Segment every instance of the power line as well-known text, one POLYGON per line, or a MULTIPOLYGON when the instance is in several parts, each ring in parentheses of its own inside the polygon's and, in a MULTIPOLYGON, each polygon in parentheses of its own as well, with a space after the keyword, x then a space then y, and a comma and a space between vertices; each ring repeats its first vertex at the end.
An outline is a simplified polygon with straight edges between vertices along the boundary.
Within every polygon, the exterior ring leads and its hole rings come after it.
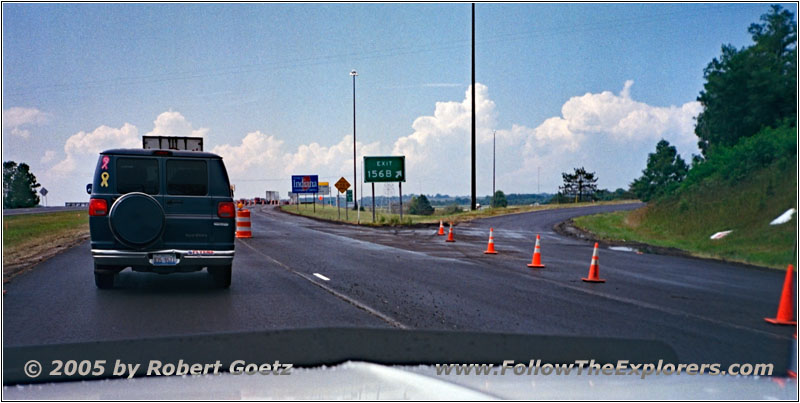
MULTIPOLYGON (((7 88, 3 95, 9 96, 33 93, 43 93, 137 85, 201 79, 229 75, 240 75, 252 73, 262 73, 267 70, 292 69, 336 63, 351 62, 432 52, 464 49, 469 44, 468 39, 442 42, 431 42, 420 46, 412 45, 370 50, 284 60, 275 60, 257 63, 229 66, 216 69, 207 69, 104 79, 78 82, 35 86, 23 86, 7 88)), ((607 20, 591 24, 575 25, 554 30, 544 30, 540 29, 520 32, 512 32, 490 35, 475 43, 480 45, 575 33, 618 29, 622 26, 645 22, 669 20, 685 14, 696 16, 697 11, 730 9, 732 5, 725 4, 703 7, 695 7, 664 13, 652 14, 636 17, 607 20)))

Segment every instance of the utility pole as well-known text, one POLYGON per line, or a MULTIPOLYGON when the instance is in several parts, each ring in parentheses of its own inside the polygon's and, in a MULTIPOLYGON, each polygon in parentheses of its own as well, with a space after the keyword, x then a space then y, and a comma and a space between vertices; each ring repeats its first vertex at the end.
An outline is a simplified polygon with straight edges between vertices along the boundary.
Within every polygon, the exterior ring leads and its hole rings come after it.
POLYGON ((352 70, 350 74, 353 78, 353 138, 353 172, 354 170, 353 182, 354 190, 353 195, 354 209, 358 211, 357 194, 357 184, 358 180, 356 172, 356 102, 355 83, 355 79, 358 74, 356 70, 352 70))
POLYGON ((492 190, 492 205, 494 205, 494 200, 496 192, 495 184, 496 166, 496 160, 495 156, 496 150, 496 130, 494 130, 493 133, 493 180, 492 185, 493 183, 492 190))
POLYGON ((471 65, 472 75, 472 106, 471 110, 472 114, 471 119, 471 200, 471 210, 476 210, 476 157, 476 99, 475 76, 475 3, 472 3, 472 61, 471 65))

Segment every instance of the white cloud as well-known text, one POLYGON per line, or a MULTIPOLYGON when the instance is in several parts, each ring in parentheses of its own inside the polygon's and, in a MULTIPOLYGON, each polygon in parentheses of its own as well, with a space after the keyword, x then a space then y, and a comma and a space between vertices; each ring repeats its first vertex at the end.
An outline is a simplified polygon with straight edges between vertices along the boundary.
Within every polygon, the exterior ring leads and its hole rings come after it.
POLYGON ((239 145, 232 145, 226 144, 217 146, 210 151, 223 157, 228 172, 231 177, 241 176, 248 172, 273 172, 277 169, 282 170, 280 165, 282 158, 280 151, 284 142, 271 135, 267 135, 258 131, 249 133, 244 137, 239 145))
MULTIPOLYGON (((512 123, 511 128, 497 128, 497 108, 485 85, 476 84, 478 193, 482 195, 491 193, 492 173, 492 133, 496 128, 497 150, 497 188, 509 192, 520 193, 535 192, 538 184, 537 175, 541 167, 541 191, 555 192, 561 180, 561 173, 583 165, 591 171, 597 171, 601 187, 623 187, 639 174, 655 144, 662 137, 675 144, 682 153, 696 151, 696 139, 693 133, 694 118, 702 109, 696 101, 679 106, 655 107, 631 98, 632 81, 627 81, 618 95, 608 91, 569 98, 561 108, 561 115, 548 118, 535 127, 512 123)), ((470 165, 471 87, 462 100, 436 102, 431 115, 421 116, 413 121, 410 133, 384 145, 378 142, 368 144, 358 143, 358 171, 362 155, 406 155, 408 184, 404 184, 404 193, 445 193, 463 195, 469 194, 470 165)), ((279 190, 284 198, 289 186, 289 176, 295 174, 319 174, 321 180, 335 181, 341 175, 352 181, 353 153, 352 135, 343 135, 328 142, 315 142, 288 148, 281 135, 255 131, 242 136, 241 141, 215 146, 211 151, 223 157, 231 179, 237 186, 237 195, 250 196, 263 194, 263 190, 279 190)), ((66 157, 47 172, 54 178, 63 177, 89 162, 92 167, 99 151, 109 148, 126 147, 139 148, 141 144, 138 128, 127 123, 119 128, 101 126, 90 132, 79 132, 69 138, 64 147, 66 157)), ((209 129, 196 129, 180 112, 168 111, 157 116, 151 135, 208 136, 209 129)), ((54 160, 56 153, 47 150, 41 162, 54 160)))
POLYGON ((26 139, 30 137, 30 130, 22 126, 28 127, 41 125, 49 121, 50 115, 35 108, 13 107, 2 111, 2 126, 4 136, 6 133, 26 139))
POLYGON ((35 108, 12 107, 3 111, 3 125, 13 127, 29 124, 41 124, 46 122, 49 116, 49 115, 35 108))
MULTIPOLYGON (((419 117, 412 123, 413 133, 398 139, 393 145, 392 155, 406 155, 406 175, 420 186, 412 186, 409 191, 417 193, 424 192, 436 192, 437 183, 445 177, 450 189, 465 186, 465 181, 469 181, 469 175, 459 175, 455 172, 469 172, 469 160, 463 157, 469 155, 471 132, 472 89, 468 88, 462 101, 436 102, 433 115, 419 117)), ((492 128, 496 123, 495 103, 488 97, 488 88, 479 82, 476 86, 476 140, 483 147, 492 145, 492 128)), ((499 131, 498 138, 505 139, 514 135, 510 133, 499 131)))
POLYGON ((56 152, 52 150, 46 150, 42 157, 41 157, 40 161, 42 164, 46 164, 52 161, 56 158, 56 152))
POLYGON ((94 167, 94 163, 99 153, 105 149, 118 148, 137 148, 142 146, 137 127, 126 122, 121 128, 114 128, 103 125, 90 132, 80 132, 68 137, 64 147, 66 158, 49 169, 48 174, 57 177, 64 177, 70 175, 78 167, 77 163, 84 164, 89 161, 87 166, 94 167))
MULTIPOLYGON (((325 178, 330 177, 352 175, 352 155, 353 147, 352 136, 346 135, 336 144, 328 147, 315 142, 307 145, 299 145, 295 151, 284 150, 284 142, 273 135, 269 135, 256 131, 247 134, 238 145, 231 145, 227 144, 214 147, 211 151, 223 157, 227 169, 232 180, 241 179, 262 179, 265 175, 268 179, 287 178, 284 182, 288 183, 288 177, 293 174, 301 174, 318 173, 325 178), (262 177, 252 178, 247 176, 262 172, 262 177)), ((374 154, 380 150, 380 143, 365 144, 357 141, 358 156, 374 154)))
POLYGON ((146 134, 148 136, 181 136, 204 137, 208 134, 209 129, 205 128, 194 129, 184 116, 180 113, 175 111, 170 110, 159 114, 154 123, 154 129, 146 134))
MULTIPOLYGON (((561 108, 561 116, 551 117, 532 130, 528 130, 524 146, 522 169, 516 171, 517 175, 525 173, 531 174, 540 167, 559 167, 560 172, 570 170, 576 166, 599 167, 598 177, 607 178, 606 187, 610 181, 614 186, 623 187, 639 174, 645 163, 647 153, 653 151, 657 141, 662 138, 677 146, 685 158, 698 151, 694 131, 694 120, 703 108, 697 101, 688 102, 680 106, 653 106, 632 99, 630 91, 634 81, 628 79, 618 95, 608 91, 594 94, 590 93, 570 98, 561 108)), ((558 184, 555 180, 551 188, 558 184)))
MULTIPOLYGON (((549 118, 534 130, 533 136, 529 136, 529 142, 525 147, 530 149, 531 143, 546 140, 557 142, 570 151, 576 151, 588 136, 601 136, 622 142, 636 142, 657 140, 663 138, 684 145, 690 145, 697 141, 693 132, 695 118, 702 108, 699 102, 693 101, 678 107, 674 106, 664 107, 653 106, 633 100, 630 96, 630 89, 633 84, 633 80, 627 80, 619 96, 607 91, 596 94, 588 93, 582 96, 570 98, 562 107, 562 116, 549 118)), ((697 151, 696 147, 690 151, 697 151)))
MULTIPOLYGON (((301 145, 293 152, 284 156, 286 174, 297 174, 304 170, 309 170, 313 172, 328 172, 335 176, 345 176, 349 172, 352 176, 353 158, 353 136, 345 135, 338 143, 331 146, 324 146, 315 142, 308 145, 301 145)), ((381 147, 379 142, 367 144, 360 142, 356 142, 358 168, 360 172, 360 163, 362 155, 375 155, 381 147)))
MULTIPOLYGON (((231 182, 236 185, 236 194, 244 196, 263 195, 265 190, 278 190, 284 198, 290 189, 289 179, 291 175, 306 174, 318 174, 321 181, 328 181, 332 184, 340 177, 346 177, 349 182, 353 183, 353 141, 351 135, 344 135, 338 143, 329 146, 315 143, 300 145, 293 150, 286 149, 284 142, 275 136, 256 131, 247 134, 238 145, 227 144, 214 147, 211 151, 223 157, 231 182)), ((356 142, 357 150, 358 172, 361 172, 361 160, 363 155, 378 155, 385 154, 378 142, 367 144, 356 142)), ((333 197, 337 191, 331 186, 333 197)))
MULTIPOLYGON (((64 147, 66 158, 51 167, 48 173, 56 177, 64 177, 75 171, 79 162, 92 161, 91 167, 100 151, 113 148, 141 148, 141 139, 138 128, 126 122, 121 128, 114 128, 103 125, 90 132, 82 131, 71 136, 67 140, 64 147)), ((154 120, 154 129, 145 135, 178 136, 205 136, 208 132, 207 128, 194 129, 191 124, 181 113, 172 110, 162 113, 154 120)), ((44 158, 50 160, 55 156, 46 154, 44 158)))
MULTIPOLYGON (((535 192, 539 167, 543 169, 543 191, 554 191, 560 180, 560 174, 577 166, 597 167, 598 174, 606 180, 604 186, 623 186, 637 175, 658 139, 665 138, 679 147, 686 157, 697 150, 693 131, 695 118, 702 107, 693 101, 680 106, 654 107, 631 98, 632 80, 627 80, 619 94, 607 91, 572 97, 563 104, 561 115, 548 118, 534 128, 519 124, 512 124, 510 129, 497 129, 497 188, 518 192, 535 192)), ((437 102, 433 115, 418 117, 412 125, 414 133, 396 140, 392 154, 406 155, 408 176, 423 184, 416 191, 467 194, 469 190, 471 93, 469 89, 462 101, 437 102)), ((489 97, 487 86, 476 84, 478 194, 491 194, 492 150, 492 132, 497 120, 496 105, 489 97)))

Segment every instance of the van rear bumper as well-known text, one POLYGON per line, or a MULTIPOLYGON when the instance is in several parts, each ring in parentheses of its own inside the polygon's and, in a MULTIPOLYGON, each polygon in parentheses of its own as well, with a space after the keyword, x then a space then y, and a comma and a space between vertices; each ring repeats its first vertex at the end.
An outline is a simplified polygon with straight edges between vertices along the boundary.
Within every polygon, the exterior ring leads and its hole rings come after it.
POLYGON ((95 262, 98 265, 117 266, 128 267, 126 266, 148 267, 158 268, 168 270, 171 268, 224 266, 232 264, 234 254, 234 250, 182 250, 172 249, 145 251, 128 251, 104 249, 92 249, 91 252, 95 262), (153 263, 153 254, 174 254, 177 260, 176 264, 164 265, 158 265, 153 263))

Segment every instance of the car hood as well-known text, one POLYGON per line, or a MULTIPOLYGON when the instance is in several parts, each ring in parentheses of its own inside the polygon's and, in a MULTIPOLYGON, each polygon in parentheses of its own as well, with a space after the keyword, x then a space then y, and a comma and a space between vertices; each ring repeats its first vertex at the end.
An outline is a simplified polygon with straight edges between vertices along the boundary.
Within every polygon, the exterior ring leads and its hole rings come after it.
MULTIPOLYGON (((619 359, 634 363, 687 363, 687 357, 680 357, 665 343, 653 340, 430 330, 405 330, 381 328, 312 328, 257 332, 193 335, 131 340, 111 340, 66 344, 27 346, 3 346, 3 397, 11 399, 333 399, 622 399, 797 399, 796 382, 785 378, 684 375, 655 375, 642 379, 637 376, 579 375, 516 375, 512 372, 475 375, 437 374, 437 364, 492 364, 498 369, 506 359, 520 364, 540 359, 542 363, 566 363, 592 359, 599 363, 614 363, 619 359), (221 370, 205 375, 185 375, 163 376, 147 373, 148 363, 155 360, 165 363, 209 364, 219 362, 221 370), (106 371, 101 376, 55 375, 50 374, 53 360, 78 362, 104 360, 106 371), (276 362, 293 365, 290 375, 260 374, 235 374, 229 371, 234 363, 261 365, 276 362), (130 379, 111 373, 110 368, 116 362, 140 364, 130 379), (35 377, 26 376, 26 364, 35 359, 45 370, 35 377)), ((775 368, 775 374, 786 374, 785 369, 775 368)))
POLYGON ((408 400, 490 400, 494 399, 573 400, 625 400, 630 399, 681 400, 759 400, 766 399, 797 400, 797 383, 795 379, 760 377, 703 376, 654 376, 643 380, 636 377, 570 375, 566 376, 522 375, 437 375, 435 366, 387 366, 363 362, 347 362, 336 366, 294 369, 289 376, 232 374, 134 378, 4 386, 4 398, 12 400, 23 399, 46 400, 241 400, 408 400))

